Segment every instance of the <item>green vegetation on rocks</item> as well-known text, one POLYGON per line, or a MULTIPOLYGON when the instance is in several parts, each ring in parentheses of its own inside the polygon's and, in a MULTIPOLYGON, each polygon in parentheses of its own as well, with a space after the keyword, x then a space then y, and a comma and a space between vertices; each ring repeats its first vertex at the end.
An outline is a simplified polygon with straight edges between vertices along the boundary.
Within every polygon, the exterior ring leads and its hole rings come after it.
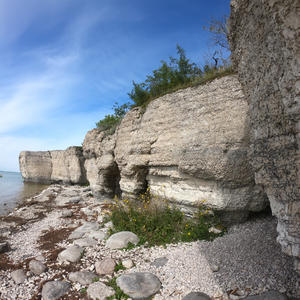
POLYGON ((220 224, 213 212, 205 206, 205 201, 199 203, 198 211, 193 218, 186 218, 184 214, 177 208, 172 206, 165 200, 152 195, 148 191, 142 195, 135 201, 115 198, 113 203, 110 208, 111 212, 109 218, 113 223, 114 227, 110 229, 110 234, 122 231, 130 231, 134 233, 139 237, 140 241, 138 245, 144 244, 148 246, 161 245, 165 245, 170 243, 187 242, 198 240, 210 240, 223 234, 224 229, 220 224), (213 226, 220 229, 220 233, 217 234, 208 230, 213 226))

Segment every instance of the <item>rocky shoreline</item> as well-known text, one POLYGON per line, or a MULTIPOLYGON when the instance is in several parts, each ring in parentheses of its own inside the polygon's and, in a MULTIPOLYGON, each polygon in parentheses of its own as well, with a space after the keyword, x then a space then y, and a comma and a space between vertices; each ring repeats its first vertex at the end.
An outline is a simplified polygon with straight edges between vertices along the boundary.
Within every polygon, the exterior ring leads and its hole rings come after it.
MULTIPOLYGON (((216 239, 212 242, 202 241, 187 243, 172 244, 165 247, 136 247, 130 250, 116 249, 107 242, 107 233, 110 223, 104 223, 104 215, 109 211, 106 201, 95 200, 89 187, 52 185, 40 194, 29 199, 7 216, 1 217, 0 232, 0 282, 0 298, 5 300, 14 299, 99 299, 114 295, 115 291, 108 285, 117 280, 117 284, 126 290, 125 283, 131 280, 145 280, 155 292, 153 299, 213 299, 217 300, 234 299, 295 299, 299 297, 300 285, 299 278, 293 270, 292 259, 281 252, 280 247, 276 242, 276 220, 270 216, 253 219, 243 224, 232 226, 224 236, 216 239), (271 292, 262 298, 250 296, 264 293, 271 292), (190 292, 202 292, 209 296, 194 293, 187 296, 190 292)), ((132 299, 145 299, 145 295, 131 295, 132 299)))

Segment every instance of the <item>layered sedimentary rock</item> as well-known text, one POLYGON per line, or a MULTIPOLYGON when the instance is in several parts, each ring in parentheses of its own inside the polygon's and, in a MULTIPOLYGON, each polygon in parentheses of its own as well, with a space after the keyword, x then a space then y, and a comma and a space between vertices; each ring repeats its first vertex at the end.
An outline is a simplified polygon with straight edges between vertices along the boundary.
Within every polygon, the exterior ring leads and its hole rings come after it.
POLYGON ((65 150, 47 151, 24 151, 20 153, 19 162, 22 175, 25 181, 28 181, 46 183, 61 182, 71 184, 83 184, 87 182, 86 179, 84 165, 84 160, 81 147, 70 147, 65 150))
POLYGON ((232 51, 232 59, 249 104, 252 152, 251 159, 255 174, 256 183, 264 185, 266 191, 271 204, 272 212, 278 219, 278 240, 281 244, 284 252, 295 257, 295 267, 300 273, 300 134, 300 2, 296 0, 240 0, 231 2, 230 33, 230 40, 232 51))
POLYGON ((247 118, 248 106, 236 76, 227 76, 202 86, 185 89, 159 98, 150 103, 144 113, 139 107, 131 110, 122 121, 116 132, 113 136, 107 136, 96 129, 88 133, 83 144, 87 177, 94 191, 99 194, 107 192, 113 194, 119 187, 123 197, 134 197, 149 187, 152 194, 161 196, 182 206, 187 212, 191 212, 201 201, 205 200, 208 206, 223 212, 233 221, 239 221, 246 217, 249 211, 259 211, 265 207, 266 201, 262 188, 254 183, 254 174, 248 160, 249 139, 247 118), (120 178, 119 186, 116 181, 120 178))

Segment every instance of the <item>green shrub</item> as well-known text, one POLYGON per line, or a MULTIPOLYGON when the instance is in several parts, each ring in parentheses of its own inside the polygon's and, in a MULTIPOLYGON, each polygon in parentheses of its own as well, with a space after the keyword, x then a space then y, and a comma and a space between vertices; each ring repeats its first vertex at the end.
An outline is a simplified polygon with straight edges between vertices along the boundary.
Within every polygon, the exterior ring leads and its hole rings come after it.
POLYGON ((121 200, 116 197, 111 207, 111 213, 110 218, 114 225, 114 228, 109 230, 111 234, 121 231, 131 231, 138 235, 140 240, 139 245, 144 244, 149 246, 160 245, 164 245, 170 243, 195 241, 196 240, 210 240, 219 235, 209 232, 209 228, 213 225, 218 227, 219 223, 213 213, 205 207, 204 203, 199 204, 198 212, 193 219, 187 219, 180 210, 174 206, 170 206, 166 200, 150 195, 149 190, 135 201, 130 201, 126 199, 121 200))

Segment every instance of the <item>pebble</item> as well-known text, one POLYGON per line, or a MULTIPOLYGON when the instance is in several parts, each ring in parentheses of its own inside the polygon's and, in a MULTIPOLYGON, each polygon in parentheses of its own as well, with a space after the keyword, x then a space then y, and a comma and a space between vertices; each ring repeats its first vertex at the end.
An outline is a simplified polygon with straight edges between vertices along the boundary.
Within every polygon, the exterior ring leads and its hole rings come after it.
POLYGON ((72 217, 73 215, 73 211, 71 210, 63 210, 62 213, 62 217, 72 217))
POLYGON ((128 269, 132 268, 134 264, 132 260, 130 259, 125 259, 123 260, 122 261, 122 265, 127 269, 128 269))
POLYGON ((160 257, 162 258, 156 258, 152 263, 151 261, 151 265, 157 267, 161 267, 165 265, 168 261, 169 260, 165 257, 160 257))

